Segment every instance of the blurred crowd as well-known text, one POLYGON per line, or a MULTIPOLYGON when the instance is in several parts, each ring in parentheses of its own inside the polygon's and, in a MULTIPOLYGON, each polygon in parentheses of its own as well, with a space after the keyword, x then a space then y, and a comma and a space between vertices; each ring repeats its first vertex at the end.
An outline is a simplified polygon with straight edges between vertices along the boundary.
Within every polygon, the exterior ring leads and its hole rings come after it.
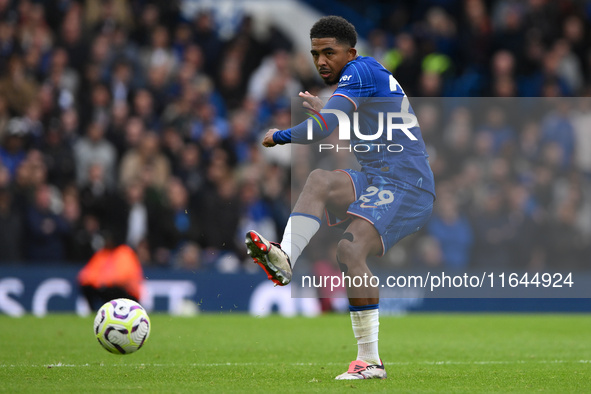
POLYGON ((591 100, 587 98, 474 98, 452 105, 444 98, 433 101, 417 99, 417 114, 427 143, 436 180, 437 200, 432 218, 420 236, 414 239, 414 254, 410 261, 422 267, 442 267, 460 269, 504 270, 512 268, 522 270, 569 270, 588 269, 587 257, 591 250, 591 168, 589 160, 591 153, 591 100))
MULTIPOLYGON (((580 0, 423 0, 410 2, 394 0, 380 6, 384 9, 367 8, 382 15, 376 20, 383 28, 371 30, 368 39, 374 56, 392 71, 409 96, 476 96, 499 97, 576 96, 589 95, 591 84, 591 56, 589 52, 589 21, 591 17, 591 2, 580 0)), ((355 2, 344 0, 353 7, 355 2)), ((362 6, 357 3, 358 12, 362 6)))
MULTIPOLYGON (((0 1, 0 262, 85 262, 103 246, 105 231, 135 249, 143 265, 233 272, 246 260, 242 234, 252 227, 278 240, 290 213, 292 188, 305 179, 304 168, 291 168, 291 149, 263 149, 259 143, 268 127, 287 128, 291 123, 290 100, 302 90, 329 96, 309 61, 309 53, 297 53, 291 39, 279 27, 270 25, 265 35, 255 33, 256 15, 242 15, 231 34, 220 35, 214 12, 200 12, 188 19, 179 12, 182 1, 114 0, 0 1)), ((527 123, 501 106, 484 110, 462 105, 444 106, 445 99, 418 99, 415 107, 429 151, 438 187, 436 212, 424 232, 399 246, 405 251, 386 258, 414 265, 467 267, 492 264, 537 267, 562 263, 580 267, 589 248, 591 220, 588 203, 591 143, 583 125, 587 102, 557 101, 527 123)), ((591 92, 591 56, 589 50, 589 8, 577 1, 521 0, 489 1, 477 0, 424 0, 416 2, 391 2, 394 8, 366 38, 368 52, 392 71, 410 97, 475 96, 578 96, 591 92)))
MULTIPOLYGON (((402 240, 383 257, 374 260, 373 265, 390 270, 393 266, 405 269, 461 271, 472 270, 496 271, 515 270, 537 270, 568 271, 589 269, 587 257, 591 251, 591 98, 578 97, 526 98, 449 98, 415 98, 410 99, 419 122, 435 178, 437 199, 430 220, 420 232, 402 240)), ((319 153, 318 149, 297 147, 293 162, 306 170, 292 172, 292 186, 301 185, 312 168, 355 168, 355 157, 345 149, 326 149, 319 153)), ((320 275, 331 267, 334 275, 339 269, 332 262, 336 245, 341 238, 342 231, 324 228, 309 248, 308 260, 320 262, 315 270, 320 275)), ((345 147, 334 135, 328 143, 345 147)), ((406 144, 404 137, 396 143, 406 144)))

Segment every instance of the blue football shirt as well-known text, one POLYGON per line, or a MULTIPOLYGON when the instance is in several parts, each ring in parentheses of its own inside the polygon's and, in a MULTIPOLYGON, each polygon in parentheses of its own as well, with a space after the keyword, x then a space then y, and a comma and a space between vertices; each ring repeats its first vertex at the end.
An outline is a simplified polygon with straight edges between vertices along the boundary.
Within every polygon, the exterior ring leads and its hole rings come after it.
POLYGON ((435 195, 433 175, 428 162, 428 156, 419 126, 410 126, 411 122, 407 115, 415 115, 406 95, 391 73, 371 57, 359 56, 347 64, 342 70, 337 88, 321 112, 328 128, 321 122, 312 122, 313 130, 313 139, 308 139, 308 122, 306 121, 292 128, 276 132, 273 137, 275 143, 310 143, 326 137, 338 126, 338 117, 324 110, 338 110, 347 114, 350 121, 351 129, 348 133, 348 140, 339 142, 350 144, 354 153, 364 172, 400 180, 425 190, 435 195), (388 134, 388 114, 393 114, 389 121, 394 124, 407 124, 407 127, 394 127, 388 134), (382 133, 377 132, 382 128, 382 133))

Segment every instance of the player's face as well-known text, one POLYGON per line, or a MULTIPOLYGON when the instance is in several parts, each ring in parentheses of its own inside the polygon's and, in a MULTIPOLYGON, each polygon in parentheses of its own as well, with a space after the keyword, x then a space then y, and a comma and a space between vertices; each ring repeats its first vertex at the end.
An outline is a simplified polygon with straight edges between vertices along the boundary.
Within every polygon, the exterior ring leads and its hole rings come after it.
POLYGON ((357 54, 355 49, 345 44, 339 44, 335 38, 311 38, 311 52, 316 67, 320 75, 326 84, 333 85, 338 82, 342 70, 347 63, 355 58, 357 54))

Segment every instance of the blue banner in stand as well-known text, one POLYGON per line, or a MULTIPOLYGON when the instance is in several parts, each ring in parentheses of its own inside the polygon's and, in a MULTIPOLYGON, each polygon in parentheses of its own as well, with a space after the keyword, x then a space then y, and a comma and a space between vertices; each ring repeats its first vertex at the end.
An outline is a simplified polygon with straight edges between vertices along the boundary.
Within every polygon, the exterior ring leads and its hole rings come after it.
MULTIPOLYGON (((145 269, 146 289, 141 301, 148 310, 169 313, 173 315, 193 315, 201 312, 216 313, 247 312, 258 317, 276 313, 286 316, 302 315, 315 316, 322 313, 320 301, 315 297, 315 289, 304 290, 309 294, 300 293, 298 297, 292 297, 290 286, 276 287, 262 275, 246 273, 226 274, 210 272, 173 271, 161 269, 145 269)), ((18 317, 30 312, 39 317, 51 312, 75 312, 80 315, 87 315, 91 313, 86 302, 79 293, 76 278, 78 267, 65 266, 0 266, 0 314, 18 317)), ((554 299, 512 298, 425 298, 420 297, 385 298, 380 301, 381 314, 398 314, 410 311, 444 311, 467 312, 490 311, 543 312, 591 312, 591 303, 588 298, 571 299, 559 298, 554 299)), ((347 311, 347 300, 331 300, 334 310, 347 311)), ((588 280, 591 287, 591 276, 579 277, 588 280)))
MULTIPOLYGON (((248 312, 257 316, 263 316, 273 313, 279 313, 286 316, 304 315, 313 316, 321 312, 319 301, 315 297, 292 298, 289 287, 275 287, 261 274, 240 273, 236 274, 224 274, 216 272, 198 272, 157 269, 145 269, 146 285, 141 302, 147 310, 165 312, 175 315, 191 315, 202 312, 214 313, 227 312, 248 312)), ((91 313, 85 300, 80 294, 76 280, 79 269, 71 266, 23 266, 7 267, 0 267, 0 314, 18 317, 26 313, 43 316, 49 312, 75 312, 82 316, 91 313)))

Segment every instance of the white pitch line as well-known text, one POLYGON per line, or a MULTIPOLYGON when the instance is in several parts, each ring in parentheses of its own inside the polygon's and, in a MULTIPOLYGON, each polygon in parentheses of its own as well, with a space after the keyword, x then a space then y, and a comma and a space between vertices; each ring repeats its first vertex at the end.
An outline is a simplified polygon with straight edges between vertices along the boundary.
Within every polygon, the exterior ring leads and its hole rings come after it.
MULTIPOLYGON (((264 363, 260 362, 244 363, 211 363, 167 364, 151 363, 129 364, 109 364, 101 363, 96 365, 88 364, 68 364, 59 362, 55 364, 37 365, 0 364, 0 368, 72 368, 99 367, 203 367, 222 367, 227 366, 232 367, 261 366, 267 366, 276 365, 282 363, 264 363)), ((384 362, 385 365, 399 366, 420 365, 505 365, 528 364, 591 364, 591 360, 513 360, 466 361, 458 361, 447 360, 443 361, 427 361, 405 362, 384 362)), ((332 366, 343 365, 343 363, 327 363, 323 364, 298 362, 299 363, 286 363, 283 365, 296 366, 332 366)))

